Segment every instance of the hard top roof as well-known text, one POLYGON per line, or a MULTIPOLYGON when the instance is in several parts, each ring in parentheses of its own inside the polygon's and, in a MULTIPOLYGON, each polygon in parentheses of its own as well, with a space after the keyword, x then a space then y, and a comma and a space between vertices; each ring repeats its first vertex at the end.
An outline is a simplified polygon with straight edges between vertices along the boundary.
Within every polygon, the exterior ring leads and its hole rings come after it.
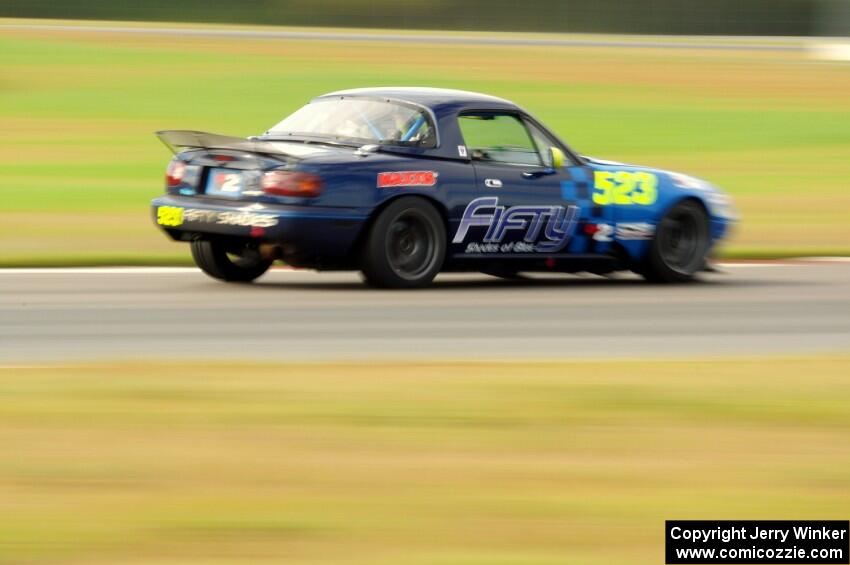
POLYGON ((517 109, 516 105, 508 100, 484 94, 462 90, 422 87, 374 87, 343 90, 322 95, 317 99, 340 96, 356 96, 386 98, 409 102, 430 108, 436 113, 445 108, 450 107, 456 110, 466 108, 495 109, 517 109))

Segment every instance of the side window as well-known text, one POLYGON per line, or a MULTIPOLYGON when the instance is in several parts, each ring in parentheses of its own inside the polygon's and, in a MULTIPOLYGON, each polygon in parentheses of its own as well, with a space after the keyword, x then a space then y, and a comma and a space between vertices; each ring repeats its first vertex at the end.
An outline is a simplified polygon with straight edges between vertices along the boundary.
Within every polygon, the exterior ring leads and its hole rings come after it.
POLYGON ((523 122, 516 116, 508 114, 481 113, 483 114, 466 114, 459 116, 458 121, 464 140, 472 158, 476 160, 511 164, 541 166, 541 160, 533 140, 523 122))

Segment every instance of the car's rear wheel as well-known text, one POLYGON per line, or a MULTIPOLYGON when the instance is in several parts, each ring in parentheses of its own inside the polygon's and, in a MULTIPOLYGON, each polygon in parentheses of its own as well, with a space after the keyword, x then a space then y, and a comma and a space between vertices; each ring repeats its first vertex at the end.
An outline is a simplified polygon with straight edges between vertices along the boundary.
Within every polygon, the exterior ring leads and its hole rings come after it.
POLYGON ((373 286, 384 288, 415 288, 427 286, 441 269, 446 252, 446 235, 442 218, 434 207, 422 198, 412 197, 403 197, 389 204, 380 214, 370 228, 363 250, 361 266, 366 282, 373 286))
POLYGON ((709 220, 705 210, 698 202, 687 200, 677 204, 667 212, 657 226, 655 237, 652 241, 647 258, 638 271, 643 277, 652 282, 673 283, 691 281, 705 263, 710 243, 709 228, 709 220))
POLYGON ((272 264, 272 260, 263 258, 257 248, 244 244, 240 244, 217 240, 198 239, 191 242, 192 256, 197 266, 208 275, 214 278, 229 282, 251 282, 266 272, 272 264))

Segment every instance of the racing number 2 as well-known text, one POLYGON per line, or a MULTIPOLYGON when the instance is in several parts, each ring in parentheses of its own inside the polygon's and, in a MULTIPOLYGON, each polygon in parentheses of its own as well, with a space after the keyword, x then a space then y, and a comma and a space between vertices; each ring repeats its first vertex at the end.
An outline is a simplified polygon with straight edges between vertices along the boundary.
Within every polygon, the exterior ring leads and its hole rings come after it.
POLYGON ((657 199, 657 177, 653 174, 645 172, 609 171, 595 171, 594 182, 593 203, 600 205, 652 205, 657 199))
POLYGON ((223 177, 223 182, 220 183, 220 190, 223 192, 238 192, 240 188, 240 176, 237 174, 225 174, 220 176, 223 177))

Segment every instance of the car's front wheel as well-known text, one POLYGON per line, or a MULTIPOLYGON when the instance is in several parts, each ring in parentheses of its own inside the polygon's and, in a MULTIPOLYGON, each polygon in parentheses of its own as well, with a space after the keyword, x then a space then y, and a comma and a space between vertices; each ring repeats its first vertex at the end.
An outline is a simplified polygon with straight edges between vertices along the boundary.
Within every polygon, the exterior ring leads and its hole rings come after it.
POLYGON ((710 244, 709 221, 706 211, 698 202, 686 200, 672 207, 659 222, 645 262, 639 267, 638 272, 646 279, 653 282, 673 283, 690 281, 705 263, 710 244))
POLYGON ((446 235, 443 221, 436 208, 420 197, 403 197, 389 204, 380 214, 372 225, 363 248, 361 268, 367 283, 373 286, 384 288, 415 288, 427 286, 441 269, 446 251, 446 235))
POLYGON ((262 257, 258 249, 246 245, 217 240, 198 239, 191 242, 192 256, 197 266, 205 273, 214 278, 229 282, 251 282, 266 272, 274 261, 262 257))

